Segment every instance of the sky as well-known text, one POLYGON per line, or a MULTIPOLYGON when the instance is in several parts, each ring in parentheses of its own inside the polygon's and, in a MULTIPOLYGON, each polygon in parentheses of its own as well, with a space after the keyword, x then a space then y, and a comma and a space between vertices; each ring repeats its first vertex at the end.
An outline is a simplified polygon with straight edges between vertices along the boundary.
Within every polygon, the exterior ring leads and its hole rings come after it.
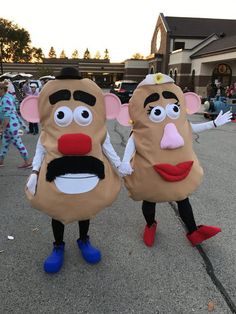
POLYGON ((63 49, 67 57, 71 57, 72 52, 77 49, 81 59, 87 47, 93 57, 98 50, 103 57, 105 49, 108 49, 111 62, 121 62, 132 57, 133 54, 140 53, 145 57, 150 54, 151 40, 159 14, 162 13, 166 16, 193 17, 197 17, 231 19, 236 19, 236 0, 225 0, 221 4, 208 0, 199 0, 195 1, 183 0, 181 1, 173 0, 83 0, 10 0, 1 5, 0 12, 0 17, 11 21, 29 32, 32 46, 42 49, 46 58, 51 47, 54 47, 58 57, 63 49))

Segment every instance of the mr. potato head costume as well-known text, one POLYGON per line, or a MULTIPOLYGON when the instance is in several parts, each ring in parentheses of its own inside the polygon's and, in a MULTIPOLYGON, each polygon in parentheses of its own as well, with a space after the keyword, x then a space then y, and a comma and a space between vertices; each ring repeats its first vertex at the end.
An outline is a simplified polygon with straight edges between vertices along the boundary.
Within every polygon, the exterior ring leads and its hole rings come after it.
POLYGON ((119 114, 121 103, 116 95, 108 94, 103 94, 101 89, 91 80, 81 78, 77 70, 73 68, 64 68, 56 79, 46 83, 38 97, 32 96, 27 97, 21 104, 21 114, 29 122, 40 122, 42 130, 37 144, 35 156, 33 162, 33 170, 26 186, 26 194, 32 206, 48 214, 52 219, 52 227, 55 240, 52 254, 44 261, 44 268, 46 272, 51 273, 58 272, 63 265, 64 247, 63 237, 65 224, 75 221, 79 222, 80 237, 77 241, 78 246, 86 262, 93 264, 99 262, 101 258, 100 251, 91 245, 88 234, 90 219, 103 209, 111 205, 118 195, 121 185, 121 180, 116 170, 112 167, 111 162, 117 169, 121 162, 119 157, 114 150, 110 142, 110 138, 106 126, 106 119, 114 119, 119 114))
POLYGON ((230 121, 232 116, 230 112, 224 114, 220 113, 214 121, 198 124, 192 124, 187 119, 187 114, 193 114, 198 111, 201 103, 198 95, 192 92, 184 93, 174 82, 172 78, 161 73, 148 75, 137 87, 128 105, 124 105, 118 120, 125 126, 130 120, 132 124, 132 133, 127 143, 122 163, 118 170, 124 177, 125 185, 132 199, 138 201, 143 200, 142 209, 146 222, 143 237, 144 243, 148 246, 153 246, 155 238, 157 224, 155 220, 155 203, 177 201, 179 213, 188 231, 186 235, 193 246, 197 245, 221 231, 218 227, 203 225, 196 225, 192 209, 188 196, 195 191, 202 181, 203 171, 193 150, 192 143, 192 131, 196 133, 220 126, 230 121))

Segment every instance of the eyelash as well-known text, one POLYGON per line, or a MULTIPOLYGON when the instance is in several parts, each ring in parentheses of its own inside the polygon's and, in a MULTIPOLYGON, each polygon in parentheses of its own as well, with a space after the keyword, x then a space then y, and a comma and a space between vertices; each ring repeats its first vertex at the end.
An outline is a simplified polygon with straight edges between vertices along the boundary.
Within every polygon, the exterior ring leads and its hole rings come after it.
MULTIPOLYGON (((154 107, 153 106, 149 106, 149 109, 147 110, 147 114, 150 115, 151 111, 154 107)), ((174 104, 177 105, 180 109, 180 104, 176 103, 174 104)))
POLYGON ((151 111, 154 107, 153 106, 149 106, 149 109, 147 110, 147 114, 150 115, 151 111))

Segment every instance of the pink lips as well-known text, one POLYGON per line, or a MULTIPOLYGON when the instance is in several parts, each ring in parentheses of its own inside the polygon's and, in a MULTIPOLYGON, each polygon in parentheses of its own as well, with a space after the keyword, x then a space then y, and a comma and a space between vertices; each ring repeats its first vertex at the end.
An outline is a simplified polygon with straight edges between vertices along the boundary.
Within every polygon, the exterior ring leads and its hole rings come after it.
POLYGON ((187 177, 192 167, 193 163, 193 161, 185 161, 187 162, 180 163, 176 165, 166 164, 158 164, 153 166, 153 167, 158 174, 165 180, 171 182, 181 181, 187 177))

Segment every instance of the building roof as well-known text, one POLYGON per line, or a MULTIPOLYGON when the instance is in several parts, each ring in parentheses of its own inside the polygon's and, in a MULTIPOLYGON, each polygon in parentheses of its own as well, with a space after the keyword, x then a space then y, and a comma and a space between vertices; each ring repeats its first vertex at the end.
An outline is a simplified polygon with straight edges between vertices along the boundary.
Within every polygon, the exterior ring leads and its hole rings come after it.
POLYGON ((224 53, 230 50, 234 50, 235 52, 236 46, 236 35, 232 35, 234 36, 229 36, 221 37, 218 39, 213 41, 192 55, 191 58, 194 58, 206 56, 206 55, 220 53, 220 52, 224 53))
POLYGON ((221 19, 203 18, 178 17, 177 17, 172 17, 168 16, 164 18, 170 30, 170 37, 195 38, 204 38, 208 36, 213 33, 219 34, 223 33, 227 36, 235 35, 236 31, 236 20, 221 19))

